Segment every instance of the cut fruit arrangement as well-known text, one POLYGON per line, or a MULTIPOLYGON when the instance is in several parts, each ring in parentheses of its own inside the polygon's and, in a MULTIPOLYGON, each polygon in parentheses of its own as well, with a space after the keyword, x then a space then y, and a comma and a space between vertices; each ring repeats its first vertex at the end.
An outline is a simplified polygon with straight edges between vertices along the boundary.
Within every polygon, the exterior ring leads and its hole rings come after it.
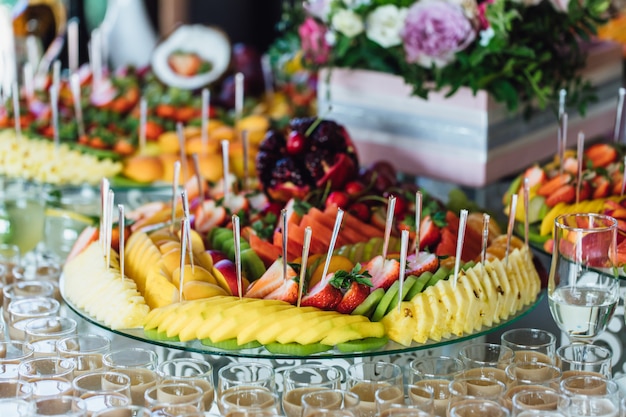
MULTIPOLYGON (((514 238, 509 244, 494 221, 486 223, 483 213, 475 212, 461 218, 437 201, 405 184, 400 184, 388 164, 382 162, 369 169, 360 168, 344 128, 331 121, 293 120, 288 132, 269 132, 261 146, 259 180, 264 193, 225 188, 223 184, 205 192, 207 185, 199 186, 195 178, 185 183, 191 216, 184 223, 193 225, 187 233, 177 225, 184 212, 179 203, 175 212, 168 203, 153 203, 127 214, 129 236, 124 243, 125 270, 112 273, 132 283, 150 312, 142 324, 148 339, 188 342, 196 340, 212 348, 235 349, 264 345, 269 352, 304 355, 336 348, 340 351, 360 351, 379 348, 390 340, 405 345, 471 333, 506 319, 535 301, 541 284, 527 248, 514 238), (271 160, 292 164, 288 175, 273 175, 265 165, 271 160), (291 132, 297 132, 298 151, 288 151, 291 132), (459 262, 455 259, 461 228, 465 236, 459 262), (415 243, 411 254, 405 253, 409 236, 415 243), (330 159, 331 148, 340 154, 330 159), (399 264, 404 255, 407 263, 404 268, 399 264), (241 276, 238 272, 237 260, 241 261, 241 276), (486 262, 479 263, 484 251, 486 262)), ((94 253, 77 248, 65 267, 65 274, 76 274, 94 253)), ((68 290, 65 295, 73 305, 82 306, 94 296, 82 295, 79 289, 68 290)), ((92 240, 92 229, 82 241, 92 240)))
POLYGON ((558 216, 570 213, 600 213, 609 215, 618 219, 618 262, 626 266, 626 197, 624 197, 624 157, 626 153, 622 144, 616 143, 596 143, 584 149, 582 162, 576 152, 572 150, 565 151, 563 164, 559 164, 558 157, 553 161, 543 166, 533 165, 513 181, 503 200, 506 213, 510 211, 511 195, 517 194, 516 218, 519 234, 523 236, 523 223, 526 216, 529 223, 529 240, 533 245, 543 248, 546 252, 552 253, 554 222, 558 216), (529 199, 527 215, 524 208, 524 178, 528 178, 529 199), (580 177, 577 171, 581 168, 580 177))

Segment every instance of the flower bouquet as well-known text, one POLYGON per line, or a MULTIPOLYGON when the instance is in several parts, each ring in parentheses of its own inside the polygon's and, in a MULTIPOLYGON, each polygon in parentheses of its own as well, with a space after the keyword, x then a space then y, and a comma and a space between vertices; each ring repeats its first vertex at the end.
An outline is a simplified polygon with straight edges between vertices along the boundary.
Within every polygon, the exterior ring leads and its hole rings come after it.
POLYGON ((451 97, 460 87, 467 87, 475 93, 483 89, 511 111, 523 105, 527 110, 532 107, 545 108, 557 102, 560 89, 566 89, 569 106, 576 105, 581 113, 593 96, 591 85, 580 77, 585 63, 587 49, 584 44, 594 39, 597 26, 606 21, 607 0, 307 0, 300 14, 291 11, 283 22, 284 36, 279 39, 274 50, 297 47, 303 64, 311 68, 338 67, 371 70, 399 75, 412 87, 413 94, 426 99, 431 91, 442 91, 451 97))

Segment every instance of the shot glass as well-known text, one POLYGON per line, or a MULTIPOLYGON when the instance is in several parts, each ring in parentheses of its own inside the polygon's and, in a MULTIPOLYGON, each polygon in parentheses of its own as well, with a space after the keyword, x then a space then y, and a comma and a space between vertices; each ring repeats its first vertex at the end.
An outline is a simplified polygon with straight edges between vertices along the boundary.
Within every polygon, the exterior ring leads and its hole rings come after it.
POLYGON ((25 337, 25 341, 31 344, 35 350, 35 356, 51 356, 57 354, 56 347, 56 341, 64 337, 76 334, 77 324, 76 320, 68 317, 55 316, 51 317, 45 317, 31 320, 24 326, 25 337))
POLYGON ((86 416, 90 417, 97 412, 109 409, 115 407, 126 406, 130 405, 130 401, 127 396, 119 393, 103 392, 90 392, 85 394, 81 397, 82 401, 75 407, 79 410, 84 411, 86 416))
POLYGON ((28 381, 40 378, 64 378, 70 381, 74 378, 73 374, 75 367, 74 362, 70 360, 56 357, 44 357, 40 358, 34 358, 26 360, 19 365, 18 372, 20 379, 28 381))
POLYGON ((341 372, 334 367, 318 364, 304 364, 287 370, 283 372, 283 381, 282 404, 284 413, 288 417, 300 417, 302 410, 301 397, 307 393, 323 389, 337 389, 341 388, 341 381, 342 377, 341 372))
POLYGON ((55 299, 47 297, 35 297, 23 299, 14 300, 9 303, 8 310, 9 317, 8 326, 8 332, 11 340, 21 341, 25 341, 25 334, 24 329, 29 320, 38 318, 55 316, 59 313, 60 303, 55 299))
POLYGON ((506 417, 510 416, 509 410, 496 402, 488 400, 467 400, 452 404, 451 404, 449 412, 449 417, 473 417, 482 415, 492 417, 506 417))
POLYGON ((3 287, 2 294, 3 318, 7 324, 9 321, 9 313, 8 308, 11 301, 28 298, 41 297, 45 297, 54 298, 55 292, 55 288, 52 282, 42 281, 16 281, 3 287))
POLYGON ((17 398, 2 398, 0 401, 0 415, 4 416, 21 417, 29 417, 33 416, 33 412, 34 408, 32 402, 17 398))
POLYGON ((265 414, 269 413, 274 414, 279 414, 280 408, 280 403, 277 393, 265 387, 259 386, 235 386, 223 392, 218 398, 218 408, 222 415, 230 415, 234 413, 242 413, 254 415, 265 414))
POLYGON ((509 365, 505 371, 509 382, 508 386, 529 385, 539 385, 557 389, 562 375, 560 368, 558 366, 542 362, 515 362, 509 365))
POLYGON ((113 392, 122 394, 130 398, 131 396, 131 379, 126 375, 118 372, 110 371, 94 371, 96 372, 85 373, 78 376, 73 379, 72 384, 73 389, 77 396, 82 396, 90 392, 113 392))
POLYGON ((239 362, 227 365, 219 369, 218 374, 217 396, 220 397, 224 391, 237 386, 258 386, 267 388, 271 391, 275 391, 275 373, 274 368, 266 364, 255 362, 239 362))
POLYGON ((305 394, 302 398, 302 417, 327 416, 357 417, 360 415, 358 407, 360 402, 359 397, 355 393, 343 390, 320 390, 305 394))
MULTIPOLYGON (((376 409, 379 416, 382 411, 392 407, 392 405, 406 405, 404 390, 404 387, 400 386, 392 385, 384 386, 377 389, 375 393, 375 397, 376 409)), ((430 391, 431 397, 432 400, 432 391, 430 391)))
POLYGON ((32 358, 34 353, 33 346, 25 342, 13 341, 7 341, 3 342, 0 342, 0 379, 18 379, 19 377, 18 369, 21 363, 32 358))
POLYGON ((77 376, 83 373, 96 371, 105 369, 102 362, 102 355, 109 351, 111 343, 109 339, 101 335, 93 334, 77 334, 62 338, 56 341, 56 347, 59 357, 70 359, 76 364, 74 375, 77 376))
POLYGON ((431 380, 442 379, 451 381, 465 369, 463 362, 457 358, 446 356, 428 356, 426 357, 418 358, 411 361, 409 365, 410 373, 409 382, 414 383, 424 380, 431 380))
POLYGON ((373 417, 376 413, 375 391, 382 387, 390 385, 403 387, 403 376, 402 369, 396 364, 385 362, 358 362, 349 366, 346 372, 346 386, 347 390, 357 394, 360 400, 358 409, 362 417, 373 417))
POLYGON ((16 398, 28 401, 32 400, 33 394, 33 387, 29 382, 17 379, 0 379, 0 399, 12 398, 16 398))
MULTIPOLYGON (((92 414, 92 417, 151 417, 151 412, 148 408, 141 406, 130 405, 128 406, 118 406, 109 408, 92 414)), ((182 415, 187 415, 185 414, 179 414, 182 415)))
POLYGON ((178 382, 172 383, 158 384, 147 389, 144 396, 145 406, 152 409, 159 406, 182 405, 188 405, 196 407, 200 410, 203 410, 203 390, 199 387, 184 383, 178 382))
POLYGON ((510 348, 499 344, 489 343, 475 343, 463 347, 459 352, 459 356, 465 367, 463 375, 469 377, 480 376, 497 379, 507 384, 507 379, 504 369, 513 362, 515 357, 514 351, 510 348))
POLYGON ((139 348, 129 348, 110 352, 105 354, 102 359, 105 369, 112 370, 125 374, 130 378, 131 384, 131 400, 133 405, 144 405, 145 401, 145 394, 147 390, 154 387, 157 383, 157 375, 155 371, 158 363, 158 358, 155 352, 147 349, 139 348))
POLYGON ((33 390, 33 398, 36 399, 50 397, 56 397, 66 395, 74 395, 74 389, 73 391, 71 380, 61 377, 36 377, 29 380, 33 390))
POLYGON ((492 401, 500 404, 503 397, 506 391, 506 385, 502 382, 496 379, 482 376, 474 377, 461 377, 456 379, 449 384, 450 397, 449 410, 458 402, 466 402, 469 400, 475 400, 479 402, 492 401))
POLYGON ((562 370, 564 379, 576 375, 593 375, 602 376, 608 378, 612 378, 612 363, 613 355, 611 351, 604 347, 597 345, 577 343, 565 345, 559 347, 556 352, 557 364, 562 370))
POLYGON ((542 389, 544 390, 534 389, 529 390, 528 389, 517 392, 512 398, 512 412, 514 416, 518 415, 523 412, 528 410, 555 411, 567 412, 571 402, 570 398, 552 389, 542 389))
POLYGON ((501 335, 501 344, 511 349, 515 352, 515 362, 542 362, 552 364, 555 362, 556 343, 556 336, 550 332, 541 329, 529 328, 510 329, 501 335))
POLYGON ((158 366, 156 371, 160 384, 178 382, 182 382, 199 387, 203 392, 203 407, 206 411, 211 409, 214 399, 213 367, 209 362, 201 359, 189 358, 177 358, 161 362, 158 366))

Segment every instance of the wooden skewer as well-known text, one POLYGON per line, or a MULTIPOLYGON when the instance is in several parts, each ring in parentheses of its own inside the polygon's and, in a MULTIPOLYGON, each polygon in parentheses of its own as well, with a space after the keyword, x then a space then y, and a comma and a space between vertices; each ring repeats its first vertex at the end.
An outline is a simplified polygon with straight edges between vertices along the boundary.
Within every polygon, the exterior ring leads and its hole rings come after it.
POLYGON ((201 94, 201 141, 202 151, 205 152, 207 151, 208 143, 209 113, 210 99, 210 90, 204 87, 201 94))
POLYGON ((483 277, 486 271, 485 268, 486 258, 488 245, 489 241, 490 223, 490 215, 486 213, 483 213, 483 226, 482 233, 481 256, 481 262, 482 266, 481 270, 483 277))
POLYGON ((332 234, 323 270, 322 279, 326 278, 330 264, 330 263, 336 242, 337 237, 341 226, 344 213, 343 209, 338 209, 332 234))
POLYGON ((620 87, 618 91, 618 99, 616 111, 615 123, 613 135, 613 142, 616 143, 620 142, 621 134, 621 128, 622 122, 624 101, 624 97, 626 94, 626 88, 620 87))
POLYGON ((180 169, 180 161, 175 161, 174 166, 172 189, 171 208, 172 206, 171 215, 170 234, 173 235, 175 234, 175 229, 176 215, 178 192, 179 181, 180 169))
POLYGON ((518 196, 517 194, 513 194, 511 200, 510 210, 509 215, 507 231, 506 247, 505 258, 505 265, 508 270, 508 256, 510 252, 510 246, 514 224, 516 212, 518 196))
POLYGON ((528 246, 529 230, 529 220, 528 222, 529 214, 529 197, 530 199, 529 179, 525 176, 523 183, 523 193, 524 202, 523 200, 525 216, 524 217, 524 232, 525 246, 528 246))
MULTIPOLYGON (((240 245, 240 219, 235 213, 232 217, 233 231, 234 240, 235 258, 236 271, 237 281, 237 285, 239 297, 241 299, 243 295, 242 280, 241 248, 240 245)), ((284 266, 287 267, 286 258, 283 261, 284 266)))
POLYGON ((577 151, 578 167, 577 174, 576 197, 576 204, 579 203, 582 180, 584 153, 584 146, 585 136, 583 132, 579 132, 577 140, 577 151))
POLYGON ((422 195, 421 191, 417 191, 415 197, 415 253, 418 257, 420 250, 420 235, 421 231, 420 229, 421 225, 422 209, 422 195))
MULTIPOLYGON (((195 273, 195 264, 193 254, 192 239, 190 229, 190 221, 187 221, 186 225, 187 229, 187 238, 186 242, 188 249, 189 257, 192 273, 196 274, 195 273)), ((181 190, 181 198, 183 209, 183 214, 185 218, 190 219, 189 204, 186 192, 185 190, 181 190)))
POLYGON ((185 272, 185 265, 187 241, 188 219, 184 217, 181 221, 181 228, 180 251, 180 263, 179 286, 179 299, 181 302, 184 301, 184 296, 183 292, 185 272))
POLYGON ((282 239, 282 249, 283 263, 282 267, 283 275, 283 280, 287 280, 287 265, 288 261, 287 254, 288 232, 287 209, 281 209, 281 217, 282 239))
POLYGON ((20 141, 22 137, 21 125, 20 116, 20 94, 18 84, 16 81, 12 85, 13 114, 14 118, 14 127, 17 139, 20 141))
POLYGON ((386 260, 388 249, 391 230, 393 223, 395 208, 396 198, 394 195, 390 195, 388 201, 387 213, 385 227, 384 241, 382 251, 383 262, 386 260))
POLYGON ((464 241, 465 232, 468 213, 468 210, 464 209, 460 211, 459 231, 458 232, 456 249, 453 282, 453 286, 455 289, 457 283, 461 260, 464 241))
POLYGON ((125 212, 123 204, 118 204, 118 221, 119 243, 119 248, 120 270, 120 275, 122 280, 126 279, 125 278, 125 256, 124 252, 125 248, 125 212))
POLYGON ((401 235, 400 261, 399 283, 398 296, 398 302, 397 306, 398 312, 400 311, 403 298, 403 293, 404 281, 406 270, 408 245, 409 235, 409 231, 403 228, 401 235))

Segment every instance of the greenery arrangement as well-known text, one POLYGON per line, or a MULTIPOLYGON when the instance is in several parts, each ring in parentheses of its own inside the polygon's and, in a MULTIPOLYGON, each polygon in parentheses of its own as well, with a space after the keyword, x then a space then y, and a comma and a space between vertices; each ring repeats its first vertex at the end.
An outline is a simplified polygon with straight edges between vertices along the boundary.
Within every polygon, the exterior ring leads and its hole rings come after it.
POLYGON ((568 93, 566 103, 584 113, 585 107, 594 98, 592 86, 580 77, 585 63, 589 43, 594 41, 597 28, 607 20, 608 0, 309 0, 301 8, 294 6, 286 12, 280 28, 282 33, 272 49, 274 57, 292 53, 306 68, 339 67, 374 70, 400 75, 412 88, 415 95, 426 98, 431 91, 443 91, 452 96, 460 87, 468 87, 473 91, 486 90, 498 101, 506 104, 508 109, 514 110, 521 106, 542 109, 558 102, 559 91, 565 89, 568 93))

